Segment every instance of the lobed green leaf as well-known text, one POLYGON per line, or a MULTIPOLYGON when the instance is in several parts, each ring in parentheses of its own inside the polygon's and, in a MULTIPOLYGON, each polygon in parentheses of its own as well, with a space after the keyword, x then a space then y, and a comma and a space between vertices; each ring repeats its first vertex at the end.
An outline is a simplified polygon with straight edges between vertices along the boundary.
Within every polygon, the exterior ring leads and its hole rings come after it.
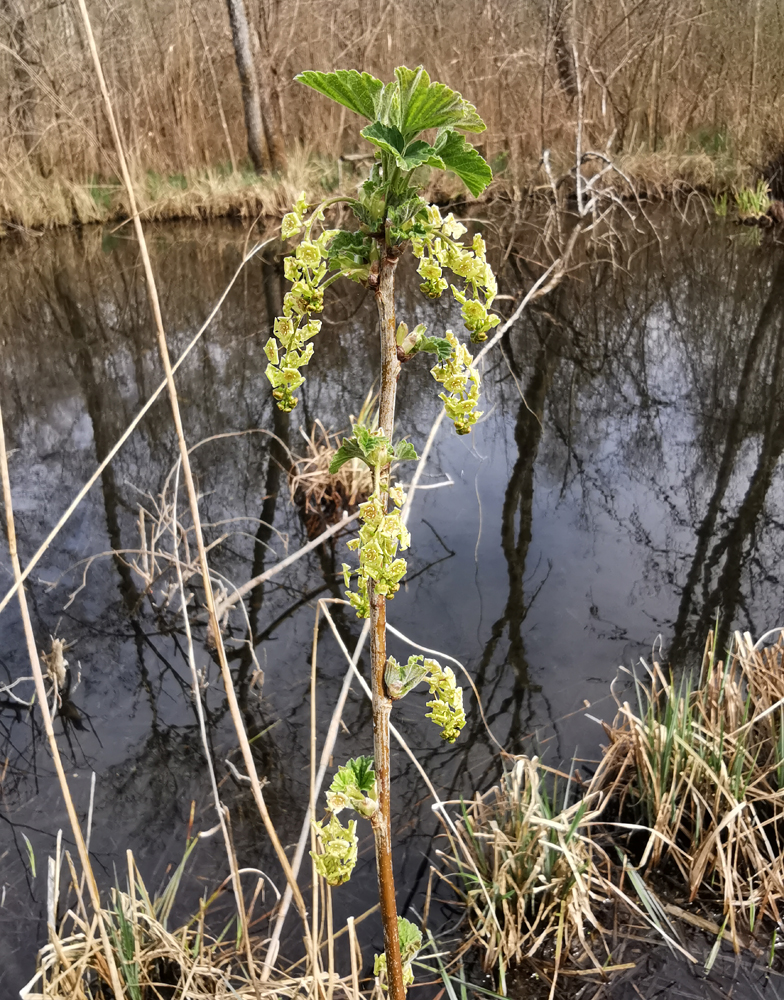
POLYGON ((396 124, 406 139, 410 140, 421 132, 432 128, 453 127, 463 131, 482 132, 486 127, 473 105, 463 99, 460 94, 443 84, 431 81, 427 72, 421 66, 414 70, 404 67, 398 67, 395 72, 399 87, 399 118, 396 124))
POLYGON ((308 70, 296 75, 295 80, 311 88, 373 122, 376 117, 376 108, 384 88, 384 83, 366 72, 360 73, 355 70, 339 70, 328 73, 308 70))
POLYGON ((479 152, 460 135, 454 131, 446 130, 436 139, 435 148, 446 168, 459 176, 476 198, 493 179, 492 169, 479 152))
POLYGON ((394 457, 399 461, 417 460, 419 457, 412 443, 408 441, 399 441, 394 450, 394 457))

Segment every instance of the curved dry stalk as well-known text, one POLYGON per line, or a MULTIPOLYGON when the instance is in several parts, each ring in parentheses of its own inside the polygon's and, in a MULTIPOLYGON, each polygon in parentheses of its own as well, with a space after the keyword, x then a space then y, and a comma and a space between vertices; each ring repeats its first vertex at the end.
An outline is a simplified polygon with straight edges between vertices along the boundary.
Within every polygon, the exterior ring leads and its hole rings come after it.
POLYGON ((86 845, 73 801, 54 732, 52 718, 48 705, 47 694, 24 589, 22 585, 22 576, 17 547, 11 488, 7 457, 2 410, 0 406, 0 470, 6 518, 7 541, 16 585, 28 653, 43 721, 58 779, 82 866, 87 878, 87 883, 101 939, 112 988, 117 997, 122 997, 123 993, 117 968, 102 915, 100 895, 86 845))
POLYGON ((142 225, 136 207, 135 198, 122 143, 84 0, 78 1, 97 78, 99 82, 127 196, 142 259, 159 348, 166 376, 166 382, 197 544, 205 597, 231 716, 238 738, 253 794, 259 813, 287 880, 291 884, 295 902, 301 916, 306 935, 309 936, 306 907, 288 860, 268 812, 237 700, 219 625, 204 541, 202 533, 198 500, 183 429, 178 400, 154 276, 142 225))

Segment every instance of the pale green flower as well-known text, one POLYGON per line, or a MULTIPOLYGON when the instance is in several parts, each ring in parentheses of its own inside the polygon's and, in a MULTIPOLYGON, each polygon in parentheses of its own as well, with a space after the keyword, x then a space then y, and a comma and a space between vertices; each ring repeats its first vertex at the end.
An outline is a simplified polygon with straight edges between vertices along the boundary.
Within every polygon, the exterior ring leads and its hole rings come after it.
POLYGON ((476 409, 479 399, 480 377, 478 371, 473 365, 473 359, 465 346, 459 343, 452 331, 447 331, 445 337, 453 348, 451 356, 430 370, 435 380, 443 384, 449 395, 443 393, 439 394, 443 402, 447 416, 453 421, 457 433, 462 435, 468 433, 481 415, 476 409))
POLYGON ((295 249, 296 259, 309 268, 314 269, 318 267, 321 261, 322 253, 321 249, 318 245, 308 241, 304 241, 295 249))
POLYGON ((376 593, 391 598, 397 591, 407 568, 406 560, 397 556, 399 550, 405 551, 410 546, 410 534, 400 518, 400 508, 406 499, 401 487, 394 487, 389 492, 394 508, 390 511, 385 511, 380 495, 376 491, 360 507, 360 516, 362 523, 358 537, 347 544, 351 550, 359 549, 359 569, 353 573, 346 563, 342 568, 346 583, 348 600, 361 619, 369 616, 368 582, 372 579, 376 593), (350 590, 350 578, 356 574, 356 591, 350 590))
POLYGON ((356 821, 351 820, 344 829, 336 815, 333 813, 328 823, 312 822, 321 848, 321 853, 309 852, 314 860, 317 872, 324 877, 330 886, 338 886, 349 880, 357 860, 358 840, 356 833, 356 821))

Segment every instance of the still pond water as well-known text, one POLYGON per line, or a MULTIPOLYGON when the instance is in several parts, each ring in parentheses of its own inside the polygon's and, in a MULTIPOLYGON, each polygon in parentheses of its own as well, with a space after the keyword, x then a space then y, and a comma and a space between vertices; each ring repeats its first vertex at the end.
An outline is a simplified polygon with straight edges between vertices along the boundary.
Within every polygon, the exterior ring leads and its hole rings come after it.
MULTIPOLYGON (((736 229, 660 218, 660 240, 630 229, 612 255, 604 250, 519 321, 484 368, 483 422, 465 439, 442 427, 423 481, 453 485, 417 494, 412 511, 408 582, 390 606, 390 621, 417 642, 460 658, 473 675, 492 731, 509 752, 543 752, 551 764, 597 754, 602 735, 595 720, 614 716, 609 683, 659 641, 674 666, 695 665, 714 617, 756 635, 784 621, 780 569, 784 555, 784 496, 780 458, 784 445, 784 253, 772 243, 755 246, 736 229)), ((182 856, 193 801, 198 830, 214 825, 176 600, 163 611, 144 598, 141 578, 126 566, 139 547, 139 507, 152 515, 177 454, 168 406, 162 396, 48 551, 28 588, 37 640, 45 650, 52 634, 68 641, 75 681, 57 725, 77 808, 86 818, 92 773, 96 775, 92 851, 99 877, 110 886, 131 848, 151 889, 182 856)), ((0 386, 22 559, 27 559, 162 378, 137 250, 124 234, 88 229, 0 243, 0 386)), ((195 445, 194 460, 210 540, 226 536, 212 553, 215 569, 239 585, 308 540, 266 435, 249 431, 272 430, 298 452, 315 418, 337 431, 359 410, 377 361, 374 304, 352 285, 347 302, 332 300, 300 404, 289 422, 271 408, 263 349, 284 281, 271 252, 252 261, 178 377, 187 439, 195 445)), ((285 845, 296 842, 307 798, 310 650, 315 600, 343 595, 335 573, 346 556, 345 537, 330 552, 315 552, 252 593, 247 620, 235 610, 229 628, 232 669, 273 818, 285 845)), ((0 697, 0 989, 9 996, 28 979, 46 932, 46 863, 60 828, 70 849, 67 819, 42 732, 19 707, 0 697), (26 837, 37 860, 33 877, 26 837)), ((152 251, 172 353, 177 355, 207 316, 237 266, 247 234, 228 222, 202 227, 171 225, 152 231, 152 251)), ((396 721, 445 799, 489 788, 499 761, 471 699, 467 731, 451 748, 423 718, 425 697, 413 694, 396 710, 396 721)), ((395 751, 399 905, 419 907, 438 843, 425 789, 407 758, 395 751)), ((423 359, 415 360, 401 378, 398 428, 421 448, 440 404, 423 359)), ((249 794, 229 776, 223 783, 242 865, 277 871, 249 794)), ((209 732, 221 776, 235 741, 213 654, 200 640, 196 658, 205 671, 209 732)), ((184 908, 227 875, 218 836, 199 844, 183 889, 184 908)), ((322 739, 346 669, 333 637, 323 630, 319 645, 319 719, 322 739)), ((335 760, 372 749, 370 709, 357 685, 349 697, 335 760)), ((0 615, 0 686, 29 673, 17 606, 0 615)), ((356 879, 335 895, 338 919, 371 905, 374 877, 371 839, 364 837, 356 879)), ((452 302, 424 303, 410 273, 401 292, 400 319, 460 327, 452 302)), ((525 260, 536 252, 524 227, 502 271, 502 291, 515 294, 528 283, 525 260)), ((351 649, 362 624, 339 606, 335 618, 351 649)), ((3 540, 0 573, 4 593, 12 576, 3 540)), ((487 225, 488 244, 507 247, 510 237, 487 225)), ((296 951, 298 930, 292 918, 287 948, 296 951)), ((410 651, 396 640, 391 649, 399 658, 410 651)))

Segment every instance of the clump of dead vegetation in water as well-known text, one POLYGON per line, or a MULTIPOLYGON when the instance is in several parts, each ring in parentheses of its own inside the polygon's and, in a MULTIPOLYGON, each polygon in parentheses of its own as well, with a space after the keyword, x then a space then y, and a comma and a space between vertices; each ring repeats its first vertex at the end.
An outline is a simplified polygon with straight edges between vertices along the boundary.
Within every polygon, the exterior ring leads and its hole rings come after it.
POLYGON ((501 987, 508 966, 531 960, 553 985, 566 964, 607 974, 619 959, 616 906, 643 931, 655 930, 671 948, 684 952, 671 916, 716 933, 716 949, 725 935, 736 950, 772 955, 784 897, 784 640, 763 651, 738 632, 724 660, 717 657, 715 633, 709 634, 699 675, 675 681, 658 663, 644 664, 647 681, 634 677, 635 706, 624 700, 612 725, 603 725, 609 741, 593 777, 586 782, 543 765, 538 759, 518 758, 496 787, 464 808, 459 836, 452 842, 451 864, 459 873, 458 889, 466 906, 472 939, 482 949, 486 968, 496 967, 501 987), (659 900, 651 884, 662 867, 684 883, 689 900, 716 914, 722 926, 659 900))
POLYGON ((602 847, 590 837, 590 829, 603 809, 604 799, 599 793, 581 791, 573 775, 564 775, 534 759, 520 757, 497 786, 465 807, 451 862, 460 875, 472 936, 483 949, 486 968, 497 967, 502 991, 505 968, 555 948, 554 962, 556 978, 561 955, 568 955, 576 944, 598 971, 609 957, 603 930, 594 912, 599 901, 609 902, 614 894, 610 859, 602 847), (599 959, 594 952, 589 937, 596 937, 606 953, 599 959))
MULTIPOLYGON (((329 470, 339 446, 339 433, 328 431, 319 419, 313 425, 309 437, 303 429, 299 429, 306 446, 304 453, 292 455, 292 463, 288 478, 291 502, 300 510, 309 538, 314 538, 330 525, 338 522, 344 514, 353 514, 373 490, 372 472, 366 463, 357 458, 347 461, 334 473, 329 470)), ((376 400, 369 394, 356 418, 351 417, 351 426, 363 425, 374 433, 378 426, 377 412, 373 413, 376 400)))
POLYGON ((766 916, 779 923, 784 889, 784 642, 760 652, 748 636, 737 633, 725 660, 718 660, 714 633, 710 633, 699 677, 673 681, 654 661, 647 686, 635 679, 637 708, 624 701, 614 725, 607 729, 610 740, 601 768, 604 783, 616 793, 620 813, 638 820, 650 830, 640 861, 641 868, 669 859, 687 884, 691 901, 707 890, 722 907, 737 949, 742 931, 753 932, 766 916))

